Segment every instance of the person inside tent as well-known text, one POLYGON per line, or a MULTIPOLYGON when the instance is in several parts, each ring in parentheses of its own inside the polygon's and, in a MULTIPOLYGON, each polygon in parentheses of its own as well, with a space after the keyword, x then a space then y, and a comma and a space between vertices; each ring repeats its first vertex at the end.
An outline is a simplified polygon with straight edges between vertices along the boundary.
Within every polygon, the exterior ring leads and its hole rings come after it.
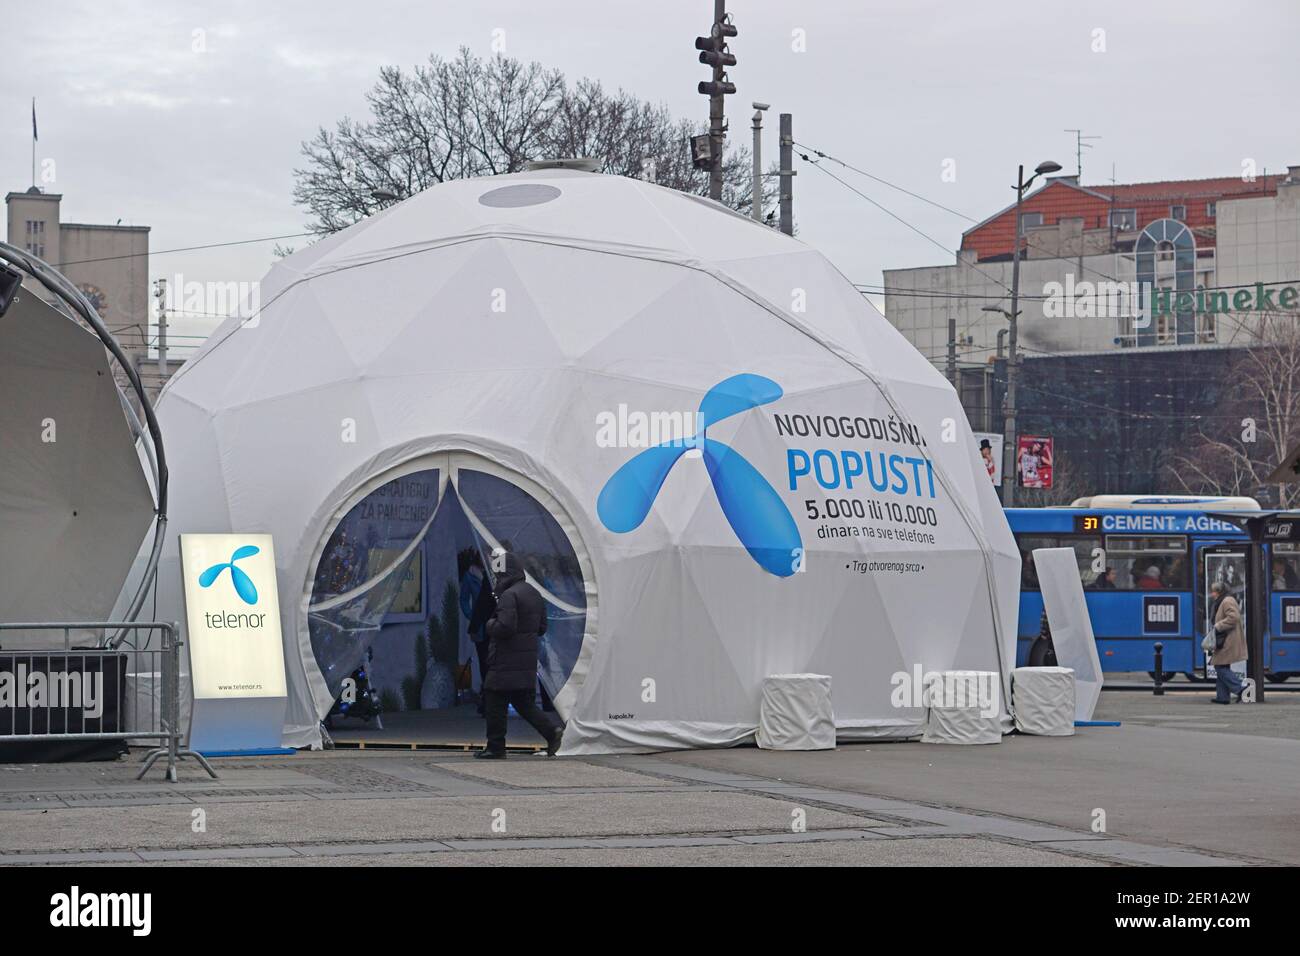
POLYGON ((484 682, 487 744, 474 756, 487 759, 505 759, 508 709, 511 705, 547 742, 547 753, 553 757, 561 745, 563 724, 536 705, 536 694, 539 639, 547 627, 546 606, 540 594, 526 580, 522 564, 514 553, 498 549, 492 556, 494 569, 500 568, 495 579, 496 608, 484 627, 489 640, 488 673, 484 682))
POLYGON ((463 549, 458 555, 458 564, 460 568, 459 593, 460 608, 467 621, 467 633, 474 647, 479 666, 480 694, 477 709, 479 716, 485 716, 485 684, 489 665, 488 656, 489 646, 485 627, 495 608, 495 603, 491 587, 485 579, 482 557, 476 547, 463 549))

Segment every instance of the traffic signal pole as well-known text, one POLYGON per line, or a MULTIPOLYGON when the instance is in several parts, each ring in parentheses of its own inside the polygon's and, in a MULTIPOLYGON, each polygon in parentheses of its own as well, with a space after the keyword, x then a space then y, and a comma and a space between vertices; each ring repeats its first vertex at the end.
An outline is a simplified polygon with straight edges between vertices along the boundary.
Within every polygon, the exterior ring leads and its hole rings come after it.
MULTIPOLYGON (((725 73, 720 55, 713 64, 713 82, 715 91, 710 97, 710 131, 711 141, 710 198, 721 201, 723 180, 722 155, 725 136, 724 113, 725 97, 721 91, 725 73)), ((726 15, 725 0, 715 0, 715 12, 714 16, 715 36, 718 26, 724 23, 726 15)))
POLYGON ((724 0, 714 0, 714 20, 708 37, 696 37, 695 46, 700 52, 698 61, 712 67, 712 80, 698 83, 698 92, 710 98, 709 121, 709 196, 715 200, 721 200, 723 184, 723 151, 726 133, 724 96, 734 93, 736 88, 727 78, 726 68, 735 64, 736 60, 728 49, 727 40, 737 34, 736 27, 728 20, 724 0))

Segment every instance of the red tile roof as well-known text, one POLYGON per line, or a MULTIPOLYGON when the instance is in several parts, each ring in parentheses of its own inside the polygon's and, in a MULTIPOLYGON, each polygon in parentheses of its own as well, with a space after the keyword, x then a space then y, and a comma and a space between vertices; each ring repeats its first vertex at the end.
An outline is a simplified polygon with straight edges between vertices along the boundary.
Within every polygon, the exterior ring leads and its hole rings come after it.
MULTIPOLYGON (((1208 215, 1207 204, 1227 198, 1274 195, 1285 174, 1258 176, 1255 182, 1247 182, 1237 177, 1080 187, 1064 179, 1055 179, 1025 199, 1021 207, 1024 213, 1043 213, 1043 225, 1054 225, 1062 219, 1083 218, 1085 229, 1107 228, 1110 209, 1135 209, 1139 230, 1153 220, 1169 217, 1172 204, 1186 206, 1184 222, 1197 233, 1197 244, 1201 247, 1212 247, 1214 219, 1208 215)), ((1013 250, 1015 228, 1013 204, 964 233, 961 248, 975 251, 979 259, 1010 255, 1013 250)))

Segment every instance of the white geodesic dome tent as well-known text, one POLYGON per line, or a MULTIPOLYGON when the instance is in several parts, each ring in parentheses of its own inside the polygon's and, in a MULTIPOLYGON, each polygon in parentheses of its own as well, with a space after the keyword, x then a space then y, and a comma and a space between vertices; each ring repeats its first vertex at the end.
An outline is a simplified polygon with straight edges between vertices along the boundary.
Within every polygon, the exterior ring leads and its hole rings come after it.
MULTIPOLYGON (((188 531, 268 532, 274 534, 290 698, 283 740, 289 746, 313 745, 344 675, 384 639, 384 623, 405 600, 417 549, 424 566, 504 545, 519 553, 548 604, 551 626, 543 646, 539 678, 567 723, 563 753, 731 745, 753 739, 765 675, 812 671, 832 676, 835 719, 841 739, 916 736, 924 715, 919 700, 897 696, 898 675, 957 668, 1006 672, 1013 665, 1019 562, 1013 540, 950 384, 813 248, 706 201, 638 180, 554 169, 441 184, 276 264, 261 287, 261 312, 251 321, 228 320, 170 382, 158 405, 172 463, 171 535, 188 531)), ((182 620, 175 540, 168 542, 159 586, 160 616, 182 620)))

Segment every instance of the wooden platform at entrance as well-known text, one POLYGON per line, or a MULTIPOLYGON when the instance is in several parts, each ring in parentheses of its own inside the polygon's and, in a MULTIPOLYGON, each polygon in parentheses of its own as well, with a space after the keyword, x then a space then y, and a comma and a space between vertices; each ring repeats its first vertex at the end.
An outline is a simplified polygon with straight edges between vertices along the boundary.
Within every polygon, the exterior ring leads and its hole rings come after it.
MULTIPOLYGON (((406 711, 382 715, 384 729, 380 730, 375 724, 335 718, 333 727, 329 732, 337 749, 382 750, 418 750, 468 752, 482 749, 486 740, 484 719, 477 715, 472 704, 464 704, 456 707, 433 711, 406 711)), ((546 743, 525 720, 513 715, 508 718, 507 752, 529 753, 545 749, 546 743)))

